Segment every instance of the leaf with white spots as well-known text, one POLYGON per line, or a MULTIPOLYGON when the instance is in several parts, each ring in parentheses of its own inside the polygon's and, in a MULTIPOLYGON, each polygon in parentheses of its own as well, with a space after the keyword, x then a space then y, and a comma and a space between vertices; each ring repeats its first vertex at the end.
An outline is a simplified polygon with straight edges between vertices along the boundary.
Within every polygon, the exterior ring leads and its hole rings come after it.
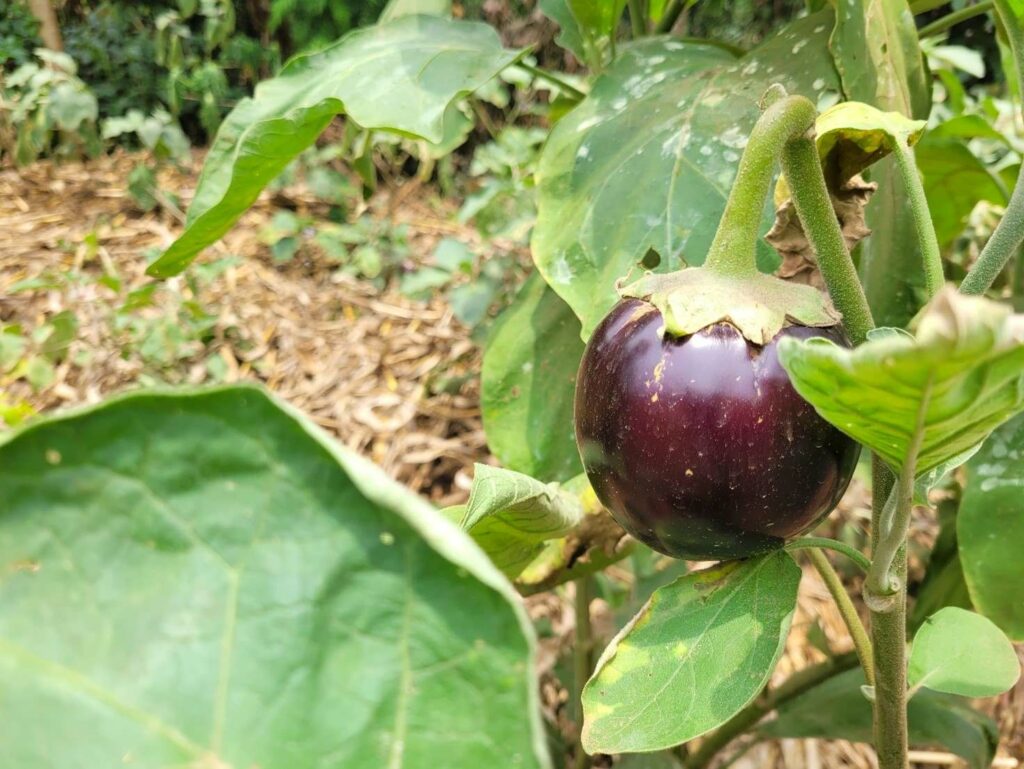
POLYGON ((542 769, 549 766, 536 698, 531 625, 510 585, 464 532, 377 469, 335 443, 305 419, 253 387, 232 387, 187 394, 133 394, 79 413, 43 421, 0 439, 0 739, 5 767, 136 767, 418 769, 446 766, 542 769))
POLYGON ((788 553, 779 552, 759 558, 722 564, 685 576, 656 591, 647 604, 607 647, 583 693, 584 725, 582 741, 588 753, 648 752, 672 747, 716 728, 753 700, 766 684, 782 652, 795 608, 801 571, 788 553))
MULTIPOLYGON (((833 23, 830 10, 797 21, 740 60, 715 45, 656 37, 627 46, 594 85, 588 97, 555 126, 545 147, 538 170, 539 210, 532 245, 535 261, 547 281, 581 319, 584 339, 617 299, 616 286, 653 248, 661 257, 659 272, 702 264, 717 226, 749 132, 759 115, 758 102, 768 85, 779 81, 790 91, 818 101, 840 90, 827 49, 827 39, 833 23)), ((759 265, 768 272, 775 268, 779 260, 767 243, 759 245, 759 265)), ((771 222, 772 206, 765 206, 765 231, 771 222)))
POLYGON ((993 433, 967 465, 967 481, 957 520, 957 537, 960 557, 968 590, 975 608, 994 622, 1015 641, 1024 641, 1024 560, 1020 554, 1024 533, 1024 416, 1018 416, 993 433))

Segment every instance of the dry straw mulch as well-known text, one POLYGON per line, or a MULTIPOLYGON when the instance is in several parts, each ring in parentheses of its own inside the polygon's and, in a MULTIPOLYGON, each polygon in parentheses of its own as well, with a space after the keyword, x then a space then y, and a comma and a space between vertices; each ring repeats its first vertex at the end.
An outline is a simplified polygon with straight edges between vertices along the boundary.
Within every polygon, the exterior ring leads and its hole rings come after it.
MULTIPOLYGON (((178 217, 168 213, 140 214, 125 193, 125 180, 136 157, 120 154, 90 162, 0 170, 0 323, 18 323, 31 330, 62 310, 73 310, 80 324, 78 336, 52 385, 37 393, 24 381, 0 382, 0 392, 43 411, 98 400, 115 391, 158 380, 197 384, 211 381, 215 369, 221 381, 258 380, 295 405, 353 449, 370 456, 392 476, 444 506, 465 499, 473 461, 489 461, 478 406, 479 349, 440 299, 424 304, 337 274, 333 267, 314 257, 274 266, 256 235, 280 203, 316 213, 316 203, 300 190, 285 190, 284 201, 264 196, 204 261, 235 253, 243 258, 194 294, 184 278, 172 279, 154 294, 155 306, 137 312, 144 317, 170 317, 190 300, 216 316, 211 342, 187 342, 174 364, 156 371, 137 354, 138 338, 128 343, 111 318, 128 291, 146 284, 144 251, 167 246, 181 227, 178 217), (74 281, 55 289, 9 293, 14 283, 43 274, 117 274, 124 284, 119 293, 92 280, 74 281)), ((426 257, 440 236, 455 236, 481 249, 516 249, 512 244, 482 244, 472 230, 452 224, 451 211, 429 202, 425 191, 412 184, 376 196, 370 212, 408 224, 414 259, 426 257)), ((871 769, 877 765, 869 748, 838 741, 788 740, 757 745, 734 765, 738 769, 871 769)), ((576 730, 567 713, 567 694, 552 673, 571 645, 575 620, 566 595, 550 593, 528 599, 532 615, 548 619, 553 632, 540 643, 545 712, 570 743, 576 730)), ((847 651, 846 631, 824 586, 812 569, 805 569, 797 616, 776 680, 824 657, 808 642, 807 633, 817 622, 837 651, 847 651)), ((1024 751, 1024 688, 1020 687, 986 706, 998 718, 1004 739, 999 767, 1014 767, 1024 751)), ((844 520, 863 526, 867 516, 864 490, 855 485, 833 522, 844 520)), ((591 607, 598 645, 615 632, 608 606, 598 599, 591 607)), ((164 171, 161 186, 189 201, 195 176, 164 171)), ((921 755, 915 767, 959 766, 951 757, 921 755)), ((934 536, 934 519, 919 515, 915 525, 921 538, 934 536)))

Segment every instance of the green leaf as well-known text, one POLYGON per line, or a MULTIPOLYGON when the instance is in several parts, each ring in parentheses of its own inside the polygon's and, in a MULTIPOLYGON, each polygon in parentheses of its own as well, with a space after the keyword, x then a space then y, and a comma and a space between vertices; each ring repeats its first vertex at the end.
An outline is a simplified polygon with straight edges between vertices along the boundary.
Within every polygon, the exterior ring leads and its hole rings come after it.
POLYGON ((846 95, 850 99, 867 103, 884 110, 896 111, 908 117, 927 118, 931 105, 931 96, 924 58, 919 46, 915 20, 906 0, 848 0, 836 4, 837 16, 830 44, 846 95))
POLYGON ((452 279, 452 274, 446 270, 428 266, 403 274, 400 283, 400 292, 408 297, 425 301, 429 299, 435 290, 448 284, 452 279))
POLYGON ((51 317, 43 329, 45 336, 39 347, 40 354, 51 362, 59 362, 66 357, 68 349, 77 337, 78 329, 78 321, 74 311, 65 310, 51 317))
POLYGON ((932 690, 974 698, 994 696, 1012 688, 1020 676, 1020 664, 1012 644, 993 622, 979 614, 956 607, 947 607, 929 617, 915 634, 908 669, 908 685, 913 688, 926 687, 932 690))
MULTIPOLYGON (((800 20, 740 60, 715 45, 662 38, 647 39, 626 47, 605 74, 595 82, 589 96, 555 126, 545 146, 538 169, 538 218, 531 243, 535 261, 548 282, 580 318, 585 338, 617 299, 616 282, 632 272, 651 248, 661 256, 660 273, 701 264, 713 238, 748 134, 759 114, 758 101, 769 84, 780 81, 790 92, 808 95, 814 100, 839 87, 825 46, 832 15, 826 12, 800 20)), ((759 244, 760 267, 770 271, 778 265, 778 255, 765 243, 759 244)), ((765 207, 765 231, 774 217, 771 204, 765 207)))
POLYGON ((464 272, 471 273, 474 260, 473 251, 464 243, 454 238, 446 237, 439 241, 433 253, 432 258, 435 264, 440 268, 452 273, 464 272))
POLYGON ((98 104, 96 98, 83 84, 59 83, 54 88, 49 96, 47 107, 48 115, 61 130, 72 132, 78 131, 83 123, 92 123, 96 121, 98 114, 98 104))
MULTIPOLYGON (((872 743, 872 708, 862 691, 865 681, 862 670, 856 668, 829 679, 780 707, 777 718, 758 725, 757 734, 770 738, 816 738, 839 739, 867 743, 872 743)), ((909 742, 916 747, 942 747, 967 760, 971 769, 987 769, 994 758, 999 739, 998 727, 990 718, 974 710, 960 697, 922 690, 908 704, 909 742)))
POLYGON ((28 342, 17 330, 7 329, 0 329, 0 373, 5 373, 13 368, 20 362, 28 347, 28 342))
POLYGON ((277 77, 259 84, 254 97, 242 100, 224 120, 209 153, 189 212, 185 231, 149 269, 151 275, 165 277, 179 273, 206 247, 222 236, 257 198, 259 192, 323 131, 335 115, 344 113, 363 128, 397 133, 438 143, 444 140, 457 102, 517 59, 521 52, 503 50, 495 30, 483 24, 420 16, 405 16, 374 27, 356 30, 326 49, 294 58, 277 77))
POLYGON ((913 608, 908 621, 909 630, 915 631, 928 617, 947 606, 954 606, 965 609, 974 609, 966 584, 958 550, 957 527, 957 500, 947 499, 939 503, 937 510, 940 526, 939 534, 927 558, 927 569, 924 579, 914 593, 913 608))
POLYGON ((474 327, 483 321, 487 316, 487 312, 494 300, 500 286, 486 279, 479 279, 474 282, 457 286, 450 290, 447 297, 456 318, 467 326, 474 327))
POLYGON ((1024 539, 1024 417, 1018 416, 999 429, 985 442, 979 453, 967 464, 967 481, 957 520, 957 528, 960 556, 969 592, 977 610, 992 620, 1015 641, 1024 641, 1024 602, 1019 598, 1024 592, 1024 560, 1020 556, 1020 544, 1024 539))
POLYGON ((898 112, 885 112, 863 102, 843 102, 823 111, 815 121, 816 144, 825 169, 836 169, 839 182, 844 182, 890 153, 898 146, 912 146, 917 143, 925 129, 926 121, 910 120, 898 112))
POLYGON ((379 17, 378 22, 386 22, 403 16, 418 15, 425 15, 445 17, 451 16, 452 8, 452 0, 390 0, 379 17))
POLYGON ((38 392, 51 386, 56 380, 56 373, 54 363, 39 355, 34 355, 22 360, 21 364, 15 371, 15 376, 23 376, 29 383, 34 391, 38 392))
POLYGON ((933 223, 940 246, 947 247, 963 232, 969 216, 979 201, 983 200, 1002 205, 1007 203, 1007 195, 1000 181, 962 141, 956 138, 944 138, 932 131, 914 148, 918 169, 923 177, 925 191, 933 223))
POLYGON ((556 38, 557 45, 570 51, 582 62, 587 62, 587 54, 583 40, 583 34, 578 23, 569 7, 568 0, 539 0, 539 8, 543 14, 558 24, 560 31, 556 38))
POLYGON ((594 38, 606 37, 612 35, 621 18, 626 4, 626 0, 567 0, 568 7, 576 21, 584 33, 594 38))
POLYGON ((656 591, 649 602, 607 647, 583 692, 584 726, 581 740, 588 753, 648 752, 675 746, 719 726, 755 698, 768 680, 783 649, 795 607, 801 570, 787 553, 779 552, 756 559, 722 564, 684 577, 656 591))
POLYGON ((496 321, 485 350, 481 375, 481 405, 483 421, 489 447, 506 467, 548 481, 564 481, 582 472, 573 426, 573 404, 576 374, 584 347, 580 339, 580 326, 571 310, 544 282, 539 273, 532 273, 513 302, 496 321))
POLYGON ((1012 315, 1009 307, 986 299, 962 296, 949 286, 937 295, 918 321, 915 340, 898 334, 875 338, 854 349, 842 348, 828 341, 784 339, 779 343, 779 357, 798 392, 828 421, 880 455, 893 468, 899 472, 914 441, 920 441, 915 470, 918 477, 967 451, 1024 406, 1024 315, 1012 315))
POLYGON ((518 766, 548 768, 536 699, 531 625, 511 587, 463 532, 372 465, 338 445, 303 417, 256 389, 243 386, 186 394, 133 394, 84 411, 40 422, 0 441, 0 673, 5 683, 0 739, 9 764, 30 767, 114 767, 130 761, 141 767, 322 767, 424 769, 437 766, 438 755, 451 767, 518 766))
POLYGON ((538 555, 546 541, 564 536, 580 522, 584 513, 582 504, 578 496, 562 489, 556 484, 545 484, 521 473, 477 463, 471 492, 460 523, 506 576, 513 579, 538 555))

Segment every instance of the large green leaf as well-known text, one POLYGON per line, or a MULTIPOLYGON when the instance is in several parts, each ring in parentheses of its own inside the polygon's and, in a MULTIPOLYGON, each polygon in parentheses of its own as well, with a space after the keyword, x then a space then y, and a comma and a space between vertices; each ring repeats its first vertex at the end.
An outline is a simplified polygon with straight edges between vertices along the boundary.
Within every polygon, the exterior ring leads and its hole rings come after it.
MULTIPOLYGON (((589 96, 555 126, 542 153, 538 173, 538 219, 532 242, 534 259, 549 284, 581 319, 584 338, 617 299, 616 281, 628 275, 652 248, 661 256, 659 272, 702 263, 717 227, 747 136, 758 115, 758 101, 769 84, 780 81, 790 92, 808 95, 814 100, 839 87, 825 46, 832 16, 826 12, 798 21, 741 60, 711 44, 654 38, 629 46, 594 85, 589 96)), ((763 242, 758 256, 764 269, 774 269, 779 257, 763 242)), ((772 220, 771 206, 765 206, 765 231, 772 220)))
POLYGON ((459 125, 457 100, 481 86, 518 58, 519 53, 502 49, 497 33, 487 25, 426 16, 404 16, 376 26, 354 31, 329 48, 293 59, 277 77, 259 84, 253 97, 242 100, 224 120, 209 153, 187 219, 186 230, 149 269, 149 273, 162 278, 182 271, 202 249, 219 239, 253 202, 265 185, 320 134, 336 114, 345 113, 360 126, 444 143, 454 125, 459 125))
POLYGON ((481 409, 489 447, 506 467, 546 481, 564 481, 582 472, 573 426, 573 403, 576 376, 584 346, 580 339, 580 326, 572 311, 544 282, 539 274, 535 273, 528 278, 511 305, 504 311, 495 325, 484 354, 481 377, 481 409))
POLYGON ((998 178, 971 151, 960 139, 946 138, 929 133, 915 148, 916 163, 922 175, 931 217, 940 246, 948 246, 962 233, 970 214, 978 202, 984 200, 1005 206, 1007 200, 1006 193, 998 178))
POLYGON ((967 466, 968 478, 957 521, 960 556, 969 591, 976 608, 1016 641, 1024 641, 1024 561, 1021 557, 1021 544, 1024 540, 1024 416, 1019 416, 996 431, 967 466))
POLYGON ((378 22, 384 22, 405 16, 416 15, 451 16, 452 4, 451 0, 389 0, 388 4, 381 13, 378 22))
POLYGON ((976 698, 993 696, 1011 689, 1020 676, 1020 664, 1012 644, 992 621, 977 613, 955 607, 946 607, 928 618, 915 634, 908 666, 908 685, 913 688, 926 687, 932 690, 976 698))
POLYGON ((546 541, 564 536, 578 524, 584 515, 583 505, 578 495, 553 484, 545 484, 527 475, 478 463, 476 467, 469 501, 462 509, 460 525, 468 532, 506 576, 514 579, 540 553, 546 541))
POLYGON ((465 534, 373 466, 337 445, 304 419, 253 388, 229 388, 188 395, 134 394, 72 416, 41 422, 5 440, 0 450, 0 734, 5 764, 14 767, 213 767, 407 769, 446 766, 469 769, 487 766, 546 767, 534 688, 530 624, 509 585, 465 534))
POLYGON ((795 607, 801 572, 788 553, 778 552, 761 558, 723 564, 684 577, 656 591, 648 603, 607 647, 583 693, 584 722, 583 745, 589 753, 648 752, 680 744, 719 726, 755 698, 769 678, 782 651, 795 607))
MULTIPOLYGON (((847 98, 867 103, 886 111, 896 111, 909 117, 924 118, 929 114, 931 92, 918 42, 914 19, 905 0, 846 0, 835 3, 837 18, 830 44, 847 98)), ((892 159, 885 159, 871 171, 871 179, 880 186, 866 210, 867 222, 874 234, 860 246, 860 273, 876 322, 890 326, 904 326, 920 305, 923 292, 923 268, 913 218, 906 215, 907 205, 903 183, 892 159)))
MULTIPOLYGON (((759 726, 757 730, 761 736, 779 738, 828 738, 870 743, 872 739, 872 708, 862 691, 865 681, 862 670, 856 668, 828 680, 779 708, 778 717, 759 726)), ((910 701, 908 709, 910 743, 916 747, 942 747, 966 759, 972 769, 986 769, 992 764, 999 738, 998 728, 990 718, 974 710, 960 697, 923 690, 910 701)))
POLYGON ((779 357, 799 393, 827 420, 880 455, 897 471, 903 466, 911 447, 919 441, 915 470, 918 477, 972 448, 1003 422, 1024 407, 1024 316, 1012 315, 1009 307, 986 299, 962 296, 947 286, 920 317, 915 338, 903 332, 878 335, 853 350, 820 339, 803 342, 788 338, 779 343, 779 357))
POLYGON ((830 43, 846 94, 851 99, 864 102, 885 110, 897 111, 908 117, 926 118, 930 112, 931 96, 924 58, 919 45, 915 20, 906 0, 847 0, 837 4, 835 27, 830 43))

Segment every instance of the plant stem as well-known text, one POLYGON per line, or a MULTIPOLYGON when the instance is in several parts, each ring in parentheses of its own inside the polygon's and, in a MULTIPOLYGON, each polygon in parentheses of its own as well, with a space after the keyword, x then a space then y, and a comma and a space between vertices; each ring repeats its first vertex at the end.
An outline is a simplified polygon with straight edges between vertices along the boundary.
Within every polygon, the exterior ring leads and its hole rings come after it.
POLYGON ((537 78, 544 80, 554 85, 568 95, 577 100, 582 100, 586 98, 587 94, 571 85, 560 77, 543 69, 534 66, 520 60, 514 65, 532 74, 537 78))
POLYGON ((735 738, 748 731, 773 710, 832 677, 855 667, 858 661, 856 654, 848 653, 802 669, 792 674, 780 685, 743 709, 715 731, 702 740, 699 747, 685 764, 686 769, 705 769, 717 753, 725 747, 735 738))
POLYGON ((656 34, 667 34, 671 31, 686 5, 685 0, 669 0, 661 18, 655 29, 656 34))
POLYGON ((893 154, 911 205, 911 211, 923 257, 927 297, 931 299, 944 285, 944 275, 940 248, 932 221, 922 181, 916 165, 915 157, 909 146, 903 140, 897 140, 893 154))
POLYGON ((871 561, 862 553, 851 546, 836 540, 820 537, 802 537, 786 543, 784 550, 791 551, 819 548, 831 550, 847 557, 855 563, 866 573, 871 568, 871 561))
POLYGON ((646 33, 645 16, 642 7, 641 0, 628 0, 628 8, 633 39, 637 39, 643 37, 646 33))
POLYGON ((962 8, 936 20, 919 29, 918 34, 919 39, 923 39, 941 34, 957 24, 974 17, 988 12, 994 5, 993 0, 981 0, 976 4, 962 8))
POLYGON ((752 130, 740 161, 739 168, 718 228, 705 262, 705 268, 724 276, 741 277, 757 274, 756 251, 764 204, 767 197, 778 150, 787 141, 806 132, 814 123, 817 113, 813 104, 806 98, 799 96, 779 96, 779 91, 770 90, 766 98, 776 98, 766 108, 752 130))
POLYGON ((800 220, 809 241, 816 252, 819 269, 834 303, 842 315, 844 327, 855 345, 865 341, 868 332, 875 326, 867 299, 848 250, 828 192, 814 140, 807 136, 800 136, 787 142, 782 152, 782 164, 800 220))
MULTIPOLYGON (((573 652, 574 670, 574 701, 577 714, 577 722, 581 729, 583 720, 582 711, 582 691, 592 672, 592 630, 590 616, 590 604, 593 596, 594 576, 588 575, 574 581, 575 589, 574 605, 575 613, 575 632, 573 652)), ((590 758, 583 749, 581 742, 578 738, 575 748, 575 769, 587 769, 590 765, 590 758)))
MULTIPOLYGON (((983 294, 991 286, 1013 254, 1024 240, 1024 165, 1022 167, 1008 205, 1002 219, 982 251, 979 258, 960 286, 960 291, 965 294, 983 294)), ((1010 44, 1019 82, 1024 86, 1024 27, 1017 18, 1008 0, 996 0, 995 5, 1010 44)))
MULTIPOLYGON (((900 586, 893 605, 886 611, 871 610, 871 632, 875 663, 874 741, 880 769, 905 769, 908 765, 908 748, 906 702, 906 560, 905 547, 898 551, 893 567, 900 586)), ((887 465, 875 455, 873 459, 873 511, 871 536, 873 549, 878 547, 882 536, 882 518, 895 481, 887 465)))
POLYGON ((874 686, 874 660, 870 639, 858 613, 839 576, 821 549, 808 549, 808 555, 832 596, 851 636, 857 656, 864 671, 868 685, 874 686))
POLYGON ((910 5, 911 12, 915 15, 927 12, 948 4, 951 0, 914 0, 910 5))

